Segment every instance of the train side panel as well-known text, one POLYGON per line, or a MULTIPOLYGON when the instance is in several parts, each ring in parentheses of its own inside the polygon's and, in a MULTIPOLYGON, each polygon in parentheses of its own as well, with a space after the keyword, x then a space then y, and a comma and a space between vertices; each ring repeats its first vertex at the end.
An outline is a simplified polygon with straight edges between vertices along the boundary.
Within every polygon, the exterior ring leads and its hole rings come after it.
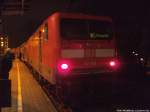
POLYGON ((45 22, 43 27, 47 27, 48 28, 44 28, 49 30, 48 31, 47 33, 46 30, 45 30, 44 34, 45 33, 42 37, 42 41, 41 45, 42 53, 41 51, 42 55, 41 72, 42 76, 48 81, 52 84, 55 84, 56 82, 56 76, 55 78, 56 70, 56 66, 57 60, 59 56, 60 42, 58 36, 59 38, 58 27, 58 22, 59 18, 55 18, 55 20, 53 17, 49 17, 51 18, 48 18, 47 22, 45 22), (46 36, 47 34, 47 38, 46 36))
POLYGON ((58 38, 59 32, 58 25, 59 17, 54 17, 56 18, 50 17, 47 20, 42 23, 42 24, 36 31, 28 40, 28 42, 24 45, 25 49, 22 53, 26 59, 23 59, 28 63, 46 80, 52 84, 55 84, 56 82, 56 76, 55 78, 56 70, 56 66, 57 60, 59 56, 60 48, 60 41, 58 38), (25 52, 26 51, 28 52, 25 52))

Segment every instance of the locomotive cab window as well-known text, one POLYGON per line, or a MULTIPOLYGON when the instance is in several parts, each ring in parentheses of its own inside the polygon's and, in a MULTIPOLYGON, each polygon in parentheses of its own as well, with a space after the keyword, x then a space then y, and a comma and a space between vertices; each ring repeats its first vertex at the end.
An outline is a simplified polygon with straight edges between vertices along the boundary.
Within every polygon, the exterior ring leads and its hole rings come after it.
POLYGON ((61 29, 61 35, 63 39, 76 39, 91 40, 108 39, 112 39, 113 35, 113 30, 112 23, 108 21, 96 20, 92 20, 76 19, 62 19, 61 22, 60 31, 61 29))
POLYGON ((47 42, 48 40, 48 26, 47 22, 44 26, 44 37, 47 42))

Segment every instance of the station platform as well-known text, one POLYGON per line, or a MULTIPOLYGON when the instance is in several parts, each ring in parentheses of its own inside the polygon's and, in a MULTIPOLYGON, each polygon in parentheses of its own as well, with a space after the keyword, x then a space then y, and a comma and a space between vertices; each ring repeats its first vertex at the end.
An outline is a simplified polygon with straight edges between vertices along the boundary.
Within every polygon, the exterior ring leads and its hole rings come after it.
POLYGON ((35 80, 30 71, 26 66, 26 65, 19 60, 20 59, 16 59, 13 61, 13 65, 11 70, 9 74, 9 78, 11 81, 11 107, 8 107, 2 108, 2 112, 57 112, 56 108, 44 92, 36 80, 35 80))

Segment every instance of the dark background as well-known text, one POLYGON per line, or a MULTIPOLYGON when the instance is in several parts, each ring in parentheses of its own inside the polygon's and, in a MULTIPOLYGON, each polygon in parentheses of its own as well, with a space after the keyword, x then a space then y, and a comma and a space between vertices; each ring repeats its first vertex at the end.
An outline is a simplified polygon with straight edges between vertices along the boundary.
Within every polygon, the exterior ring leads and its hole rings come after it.
POLYGON ((149 30, 150 10, 149 3, 145 1, 131 1, 125 0, 127 1, 118 0, 120 1, 110 0, 30 0, 29 5, 29 10, 27 11, 22 15, 7 16, 3 16, 1 17, 3 22, 3 32, 9 36, 9 46, 12 47, 16 47, 22 44, 36 29, 42 22, 45 19, 52 13, 56 11, 67 12, 77 12, 96 15, 104 15, 111 16, 115 22, 115 26, 116 36, 118 43, 121 52, 133 50, 137 49, 141 52, 147 52, 147 49, 149 49, 149 30))

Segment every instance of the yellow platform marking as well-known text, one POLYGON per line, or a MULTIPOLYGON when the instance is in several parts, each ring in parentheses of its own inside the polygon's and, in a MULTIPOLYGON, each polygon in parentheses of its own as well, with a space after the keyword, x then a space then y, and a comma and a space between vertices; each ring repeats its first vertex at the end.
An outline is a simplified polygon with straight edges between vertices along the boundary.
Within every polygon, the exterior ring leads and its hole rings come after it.
POLYGON ((20 73, 19 64, 17 62, 17 67, 18 81, 18 106, 17 110, 19 110, 16 112, 23 112, 22 103, 22 97, 21 86, 21 82, 20 73))

